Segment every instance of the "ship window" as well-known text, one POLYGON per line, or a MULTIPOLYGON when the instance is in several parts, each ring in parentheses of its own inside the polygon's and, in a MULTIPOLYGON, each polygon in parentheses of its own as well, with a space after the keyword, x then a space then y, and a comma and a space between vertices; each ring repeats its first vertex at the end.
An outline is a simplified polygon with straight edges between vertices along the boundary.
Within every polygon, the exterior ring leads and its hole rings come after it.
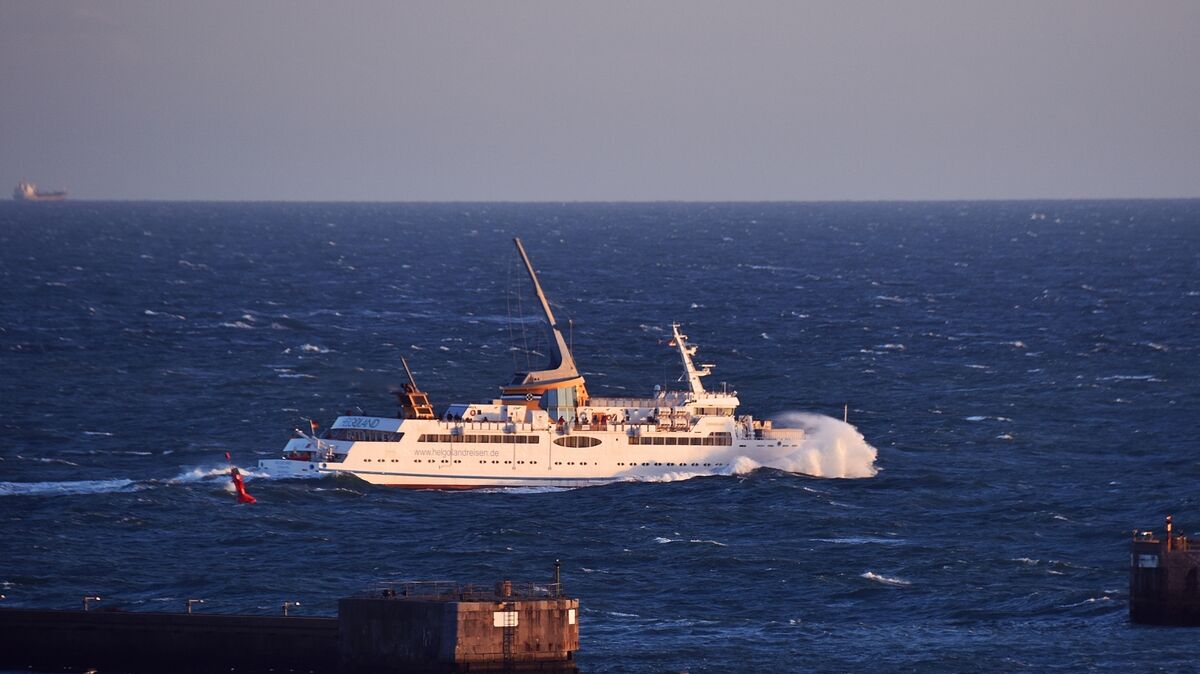
POLYGON ((665 445, 665 438, 661 436, 657 436, 652 439, 653 445, 665 445))
POLYGON ((601 440, 595 437, 574 435, 557 438, 554 441, 555 444, 563 447, 584 448, 594 447, 601 444, 601 440))

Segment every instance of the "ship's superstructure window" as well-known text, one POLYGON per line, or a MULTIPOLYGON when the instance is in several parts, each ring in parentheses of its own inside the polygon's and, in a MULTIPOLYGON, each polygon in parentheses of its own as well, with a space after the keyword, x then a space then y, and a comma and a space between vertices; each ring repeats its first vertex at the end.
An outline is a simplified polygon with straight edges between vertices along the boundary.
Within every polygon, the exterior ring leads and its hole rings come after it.
POLYGON ((540 436, 533 435, 497 434, 423 434, 418 437, 418 442, 450 443, 515 444, 539 444, 540 436))
POLYGON ((588 448, 598 446, 602 441, 598 438, 587 436, 572 435, 558 438, 554 440, 554 444, 565 447, 582 448, 588 448))
POLYGON ((629 444, 636 445, 684 445, 707 446, 729 446, 733 445, 731 433, 726 432, 715 432, 705 436, 642 436, 634 435, 629 437, 629 444))
POLYGON ((734 416, 734 408, 722 407, 699 407, 695 409, 696 415, 707 416, 734 416))
POLYGON ((338 428, 329 430, 324 439, 346 441, 373 442, 399 442, 405 433, 365 429, 338 428))

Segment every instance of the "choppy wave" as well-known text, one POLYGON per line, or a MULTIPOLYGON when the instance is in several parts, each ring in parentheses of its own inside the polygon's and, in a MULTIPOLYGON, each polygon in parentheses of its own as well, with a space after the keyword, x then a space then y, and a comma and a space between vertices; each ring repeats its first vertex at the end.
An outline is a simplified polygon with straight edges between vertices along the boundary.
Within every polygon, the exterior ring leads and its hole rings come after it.
POLYGON ((868 544, 901 545, 907 542, 903 539, 899 539, 866 536, 866 537, 817 538, 812 540, 818 542, 823 542, 837 544, 857 545, 868 544))
POLYGON ((653 540, 658 544, 679 543, 702 544, 712 545, 719 547, 727 547, 727 544, 711 539, 675 539, 664 537, 657 537, 653 540))
POLYGON ((134 487, 135 481, 127 479, 109 479, 102 480, 60 481, 38 482, 0 482, 0 496, 61 495, 94 494, 127 491, 134 487))

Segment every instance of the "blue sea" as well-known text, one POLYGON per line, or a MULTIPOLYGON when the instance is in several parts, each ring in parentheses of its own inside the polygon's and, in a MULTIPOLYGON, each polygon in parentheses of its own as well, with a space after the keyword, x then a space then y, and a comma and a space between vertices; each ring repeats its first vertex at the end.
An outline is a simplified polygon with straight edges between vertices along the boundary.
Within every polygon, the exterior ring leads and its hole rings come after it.
POLYGON ((272 614, 290 600, 306 615, 334 615, 337 599, 388 580, 549 580, 557 558, 567 592, 582 599, 580 668, 584 672, 1085 672, 1196 671, 1200 649, 1197 629, 1136 627, 1127 621, 1128 541, 1134 528, 1158 528, 1168 512, 1189 535, 1200 529, 1200 200, 913 203, 379 204, 333 203, 2 203, 0 209, 0 588, 8 607, 77 607, 86 593, 127 611, 179 611, 189 597, 206 599, 202 611, 272 614), (744 411, 761 418, 797 411, 847 418, 877 451, 874 477, 835 480, 766 468, 728 475, 571 489, 447 492, 374 488, 352 479, 247 481, 257 505, 235 505, 223 453, 245 469, 274 456, 308 416, 326 425, 345 410, 395 414, 388 387, 403 382, 402 356, 436 405, 490 399, 529 355, 511 345, 539 337, 512 239, 517 235, 531 254, 593 394, 644 395, 656 384, 675 386, 681 368, 664 335, 677 320, 715 370, 705 383, 737 389, 744 411))

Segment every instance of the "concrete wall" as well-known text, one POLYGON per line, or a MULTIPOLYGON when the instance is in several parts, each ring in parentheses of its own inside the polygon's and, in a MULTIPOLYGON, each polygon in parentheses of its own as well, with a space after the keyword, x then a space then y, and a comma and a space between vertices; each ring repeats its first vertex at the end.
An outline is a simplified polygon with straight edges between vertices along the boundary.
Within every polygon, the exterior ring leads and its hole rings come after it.
POLYGON ((238 667, 240 671, 295 670, 302 671, 332 671, 337 663, 337 619, 326 618, 155 613, 13 609, 0 609, 0 666, 9 667, 83 671, 90 668, 162 672, 213 671, 215 667, 238 667))
POLYGON ((505 667, 574 670, 573 655, 579 649, 578 599, 512 599, 508 601, 457 601, 386 598, 349 598, 339 601, 341 660, 343 669, 359 671, 395 671, 399 669, 470 670, 501 668, 505 667), (497 627, 498 613, 516 614, 516 627, 510 627, 512 638, 507 655, 505 648, 505 627, 497 627), (573 612, 576 619, 572 625, 570 617, 573 612))
POLYGON ((0 669, 36 668, 45 671, 84 671, 88 669, 162 673, 230 671, 249 672, 385 672, 473 671, 504 668, 575 672, 573 657, 579 647, 578 600, 562 598, 512 599, 505 601, 424 600, 381 598, 346 598, 339 602, 339 618, 326 618, 133 612, 40 610, 0 608, 0 669))
POLYGON ((511 656, 513 662, 556 661, 570 660, 579 647, 578 614, 578 599, 520 599, 509 602, 462 602, 458 604, 455 661, 461 663, 490 663, 501 664, 505 663, 504 638, 505 628, 496 626, 496 613, 516 613, 516 625, 513 629, 511 656), (569 615, 573 610, 575 617, 574 624, 570 624, 569 615))
POLYGON ((453 663, 454 639, 456 631, 455 604, 448 602, 363 598, 347 598, 339 601, 339 628, 340 656, 343 669, 359 671, 394 670, 398 667, 420 663, 453 663))
POLYGON ((1153 624, 1190 625, 1200 625, 1200 550, 1166 550, 1164 545, 1158 542, 1135 542, 1132 548, 1130 583, 1130 619, 1135 622, 1153 624))

